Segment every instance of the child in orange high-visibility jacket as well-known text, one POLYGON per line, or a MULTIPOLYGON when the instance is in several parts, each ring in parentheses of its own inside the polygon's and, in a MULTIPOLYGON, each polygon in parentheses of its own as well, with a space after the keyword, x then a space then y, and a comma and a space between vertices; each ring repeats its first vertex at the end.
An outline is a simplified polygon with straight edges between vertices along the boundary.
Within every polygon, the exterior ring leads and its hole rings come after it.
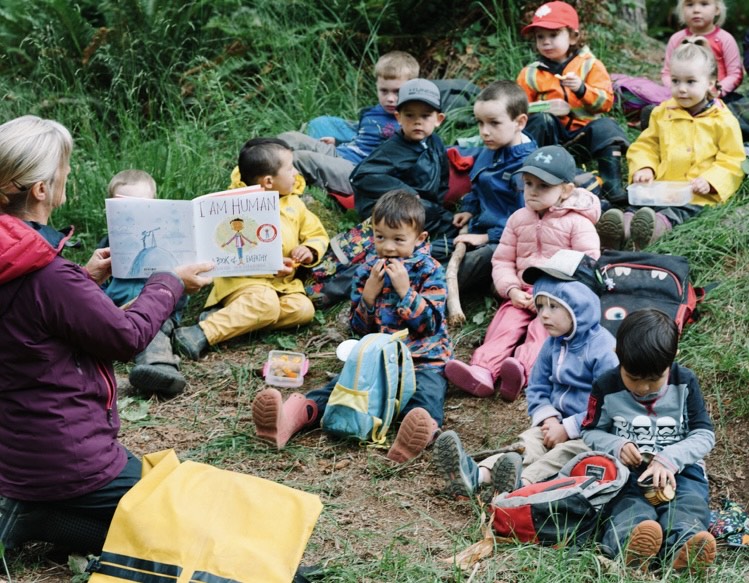
POLYGON ((532 22, 521 30, 522 34, 534 37, 540 58, 521 70, 516 81, 525 91, 531 103, 559 99, 567 103, 570 109, 569 113, 557 116, 551 113, 531 113, 525 131, 533 137, 539 146, 558 145, 579 147, 584 158, 596 160, 605 198, 613 205, 621 206, 627 203, 621 172, 622 151, 629 145, 624 132, 613 119, 600 115, 611 110, 614 99, 611 79, 603 63, 595 57, 584 43, 577 12, 570 4, 558 1, 544 4, 536 10, 532 22))

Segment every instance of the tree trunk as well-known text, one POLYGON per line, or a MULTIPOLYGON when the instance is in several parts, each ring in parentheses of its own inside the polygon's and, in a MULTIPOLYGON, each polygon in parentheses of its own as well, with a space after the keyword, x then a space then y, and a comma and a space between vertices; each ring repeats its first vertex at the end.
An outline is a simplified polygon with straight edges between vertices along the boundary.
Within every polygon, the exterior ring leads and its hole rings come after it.
POLYGON ((646 0, 627 0, 619 3, 619 16, 634 27, 641 33, 646 34, 647 32, 647 17, 646 0))

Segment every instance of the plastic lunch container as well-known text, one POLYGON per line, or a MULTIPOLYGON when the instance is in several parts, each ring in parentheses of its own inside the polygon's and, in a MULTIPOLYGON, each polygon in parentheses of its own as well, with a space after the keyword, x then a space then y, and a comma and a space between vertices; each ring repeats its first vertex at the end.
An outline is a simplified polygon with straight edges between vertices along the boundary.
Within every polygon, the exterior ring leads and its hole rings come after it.
POLYGON ((643 206, 682 206, 689 203, 692 197, 692 192, 690 182, 674 181, 654 181, 650 183, 637 183, 631 184, 627 187, 629 204, 643 206))
POLYGON ((309 362, 304 353, 287 351, 273 350, 269 352, 268 359, 263 368, 263 373, 266 383, 270 385, 284 387, 298 387, 302 385, 304 377, 309 367, 309 362))

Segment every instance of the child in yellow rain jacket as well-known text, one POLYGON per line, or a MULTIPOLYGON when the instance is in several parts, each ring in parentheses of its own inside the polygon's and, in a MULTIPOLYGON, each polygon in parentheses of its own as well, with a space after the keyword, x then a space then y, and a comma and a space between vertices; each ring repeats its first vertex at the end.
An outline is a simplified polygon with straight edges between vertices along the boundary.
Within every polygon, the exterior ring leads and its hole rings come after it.
POLYGON ((310 322, 314 316, 313 304, 304 292, 303 282, 295 276, 298 265, 313 266, 319 262, 328 246, 329 238, 319 218, 309 210, 298 195, 292 194, 298 174, 292 163, 294 154, 283 141, 273 138, 261 138, 248 141, 240 153, 238 165, 242 183, 258 184, 266 190, 277 190, 280 196, 281 233, 284 268, 274 275, 245 277, 215 278, 213 288, 206 302, 207 308, 220 304, 221 308, 211 313, 196 325, 177 329, 174 334, 175 347, 186 357, 196 360, 211 346, 237 336, 261 329, 289 328, 310 322))

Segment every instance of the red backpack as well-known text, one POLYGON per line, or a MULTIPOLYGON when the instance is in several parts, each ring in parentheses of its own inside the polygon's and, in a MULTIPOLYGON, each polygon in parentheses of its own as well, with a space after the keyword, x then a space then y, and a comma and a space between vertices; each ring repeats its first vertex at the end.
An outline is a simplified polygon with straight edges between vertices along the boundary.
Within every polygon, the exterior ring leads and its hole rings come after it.
POLYGON ((616 496, 629 478, 629 470, 611 455, 599 452, 583 452, 568 462, 554 479, 525 486, 509 493, 504 493, 493 499, 489 510, 494 512, 493 521, 494 530, 501 536, 516 538, 519 542, 530 542, 544 544, 582 544, 594 530, 600 515, 601 507, 616 496))

